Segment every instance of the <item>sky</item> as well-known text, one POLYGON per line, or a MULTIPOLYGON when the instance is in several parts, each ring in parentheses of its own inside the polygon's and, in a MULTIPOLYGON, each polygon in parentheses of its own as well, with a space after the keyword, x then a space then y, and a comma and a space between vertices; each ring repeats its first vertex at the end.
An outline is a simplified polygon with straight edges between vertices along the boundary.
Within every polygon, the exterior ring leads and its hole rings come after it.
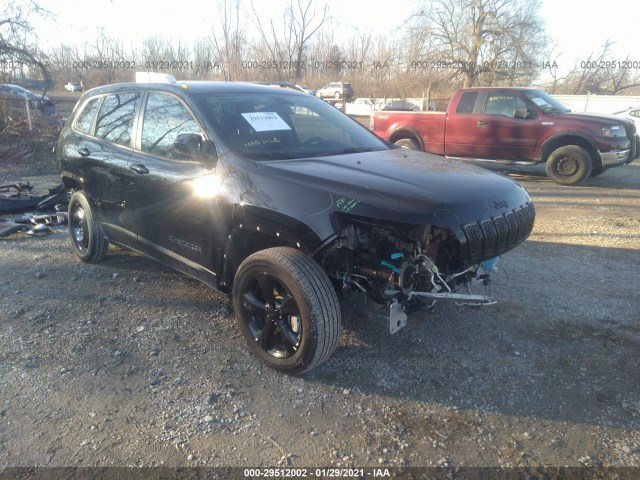
MULTIPOLYGON (((196 38, 209 35, 216 16, 215 0, 164 1, 150 0, 42 0, 38 3, 56 15, 57 21, 37 22, 40 44, 45 48, 63 43, 79 43, 96 38, 98 29, 103 28, 109 35, 123 40, 125 47, 138 47, 142 39, 148 36, 162 36, 189 44, 196 38)), ((590 0, 542 0, 541 12, 548 34, 558 44, 557 53, 563 52, 557 61, 560 70, 571 69, 577 61, 586 60, 591 52, 597 52, 608 38, 614 42, 612 59, 621 61, 628 57, 634 61, 640 61, 640 52, 637 19, 640 12, 640 0, 615 0, 608 9, 606 2, 590 0)), ((336 34, 344 33, 346 38, 356 29, 382 35, 399 30, 408 16, 420 6, 420 1, 400 0, 374 2, 370 0, 326 0, 330 14, 336 23, 336 34)), ((254 5, 261 19, 275 18, 277 26, 287 0, 254 0, 254 5)), ((247 6, 247 25, 254 25, 249 0, 242 0, 242 4, 247 6)), ((322 5, 324 0, 315 0, 322 5)))

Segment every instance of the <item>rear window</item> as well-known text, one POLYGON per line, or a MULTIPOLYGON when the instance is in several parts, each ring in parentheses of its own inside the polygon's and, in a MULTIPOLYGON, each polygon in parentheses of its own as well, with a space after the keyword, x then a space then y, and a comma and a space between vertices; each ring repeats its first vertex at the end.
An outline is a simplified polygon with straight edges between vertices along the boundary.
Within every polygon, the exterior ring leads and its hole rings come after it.
POLYGON ((456 113, 469 114, 473 113, 476 100, 479 92, 464 92, 457 109, 456 113))
POLYGON ((139 93, 132 93, 128 94, 120 94, 108 95, 103 102, 98 115, 95 136, 120 145, 126 146, 130 146, 136 103, 139 97, 139 93))
POLYGON ((99 108, 102 97, 92 99, 84 105, 84 107, 77 117, 74 125, 74 129, 82 133, 91 134, 91 128, 98 109, 99 108))

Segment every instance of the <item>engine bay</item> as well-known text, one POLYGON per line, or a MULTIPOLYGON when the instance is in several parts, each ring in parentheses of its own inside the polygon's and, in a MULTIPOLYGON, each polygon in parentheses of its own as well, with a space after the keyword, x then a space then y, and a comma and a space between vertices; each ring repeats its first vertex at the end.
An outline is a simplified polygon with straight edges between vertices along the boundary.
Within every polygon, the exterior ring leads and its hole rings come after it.
POLYGON ((390 307, 390 329, 393 334, 406 323, 406 315, 418 310, 431 308, 437 300, 449 300, 472 305, 486 305, 496 303, 489 295, 490 273, 497 270, 497 257, 479 264, 467 265, 463 252, 463 246, 451 230, 431 225, 410 226, 399 224, 387 225, 365 219, 351 219, 341 226, 341 234, 330 247, 323 252, 321 263, 344 297, 348 298, 353 294, 363 294, 376 303, 390 307), (469 286, 479 282, 485 286, 487 295, 474 295, 469 286))

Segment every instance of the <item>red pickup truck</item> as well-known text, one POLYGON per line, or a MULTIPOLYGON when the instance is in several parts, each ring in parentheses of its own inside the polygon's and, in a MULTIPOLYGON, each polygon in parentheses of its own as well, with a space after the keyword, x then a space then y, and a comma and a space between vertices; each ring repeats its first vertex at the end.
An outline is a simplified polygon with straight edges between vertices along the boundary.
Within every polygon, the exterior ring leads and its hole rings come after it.
POLYGON ((456 91, 445 112, 398 112, 380 111, 372 113, 370 128, 380 137, 402 147, 470 161, 490 161, 509 165, 546 163, 547 176, 555 182, 564 185, 576 185, 610 167, 627 164, 640 156, 640 141, 633 121, 613 116, 571 113, 565 105, 542 91, 531 88, 469 88, 456 91))

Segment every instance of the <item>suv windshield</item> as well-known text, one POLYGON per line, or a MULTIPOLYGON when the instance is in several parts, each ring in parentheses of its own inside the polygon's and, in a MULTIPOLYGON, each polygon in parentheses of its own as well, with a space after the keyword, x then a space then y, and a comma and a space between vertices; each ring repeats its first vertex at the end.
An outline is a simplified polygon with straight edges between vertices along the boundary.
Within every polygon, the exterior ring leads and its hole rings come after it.
POLYGON ((256 94, 216 95, 207 94, 201 95, 200 103, 219 134, 228 146, 243 156, 254 159, 265 160, 315 157, 381 150, 385 150, 389 148, 383 141, 327 103, 310 96, 260 93, 256 94))
POLYGON ((556 99, 542 91, 538 90, 525 90, 523 93, 545 113, 566 113, 571 111, 571 109, 556 99))

